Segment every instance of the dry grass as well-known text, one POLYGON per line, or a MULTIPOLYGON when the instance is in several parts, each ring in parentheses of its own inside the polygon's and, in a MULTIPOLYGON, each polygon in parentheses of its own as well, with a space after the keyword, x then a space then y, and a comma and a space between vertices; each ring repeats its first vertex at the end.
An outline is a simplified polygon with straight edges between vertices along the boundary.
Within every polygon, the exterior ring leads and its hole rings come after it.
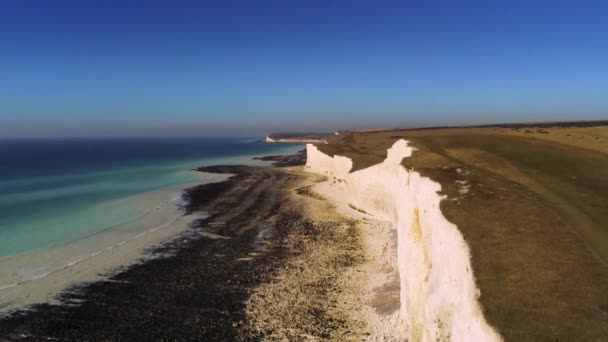
MULTIPOLYGON (((545 134, 538 134, 538 130, 531 130, 532 134, 528 133, 528 138, 531 138, 568 145, 584 149, 592 150, 597 152, 608 151, 608 129, 604 126, 598 126, 596 127, 587 127, 581 128, 561 127, 543 128, 542 130, 545 134)), ((520 129, 512 130, 505 130, 501 133, 503 134, 521 137, 526 134, 525 130, 520 129)))

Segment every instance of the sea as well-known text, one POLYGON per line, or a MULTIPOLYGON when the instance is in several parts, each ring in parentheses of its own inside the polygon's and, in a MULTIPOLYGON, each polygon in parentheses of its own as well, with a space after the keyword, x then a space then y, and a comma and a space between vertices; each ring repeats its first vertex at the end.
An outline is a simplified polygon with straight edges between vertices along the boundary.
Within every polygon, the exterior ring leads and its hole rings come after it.
MULTIPOLYGON (((196 167, 220 164, 261 164, 252 158, 258 156, 295 153, 303 148, 303 144, 271 144, 259 142, 254 138, 182 138, 172 139, 34 139, 0 140, 0 261, 17 256, 71 244, 103 232, 115 230, 142 221, 162 205, 177 205, 180 199, 180 191, 187 185, 221 180, 219 176, 192 171, 196 167)), ((154 220, 149 220, 151 224, 159 224, 154 220)))
POLYGON ((206 217, 206 213, 185 214, 182 209, 184 190, 195 185, 225 180, 229 175, 207 173, 195 171, 197 167, 213 165, 269 165, 270 163, 253 158, 270 155, 293 154, 304 148, 303 144, 264 143, 255 138, 182 138, 176 139, 35 139, 0 140, 0 316, 37 304, 57 302, 61 293, 75 286, 100 280, 132 264, 158 255, 148 252, 159 244, 179 238, 197 219, 206 217))

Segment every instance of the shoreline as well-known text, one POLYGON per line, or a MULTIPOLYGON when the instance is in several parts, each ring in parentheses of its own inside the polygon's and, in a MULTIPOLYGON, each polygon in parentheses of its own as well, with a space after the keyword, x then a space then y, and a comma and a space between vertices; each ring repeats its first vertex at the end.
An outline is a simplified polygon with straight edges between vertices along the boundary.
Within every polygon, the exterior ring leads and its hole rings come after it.
MULTIPOLYGON (((355 270, 363 260, 354 223, 346 230, 334 230, 342 218, 334 216, 333 221, 311 220, 303 206, 310 202, 309 198, 295 192, 302 186, 310 186, 316 176, 302 172, 301 166, 284 166, 296 164, 291 155, 282 166, 213 166, 198 168, 199 171, 233 175, 226 181, 192 187, 186 191, 190 206, 184 209, 191 214, 204 213, 208 216, 196 218, 190 228, 170 240, 149 250, 149 254, 157 257, 142 260, 101 280, 76 285, 59 295, 62 304, 50 303, 35 306, 32 311, 21 311, 0 320, 0 339, 31 340, 50 338, 65 340, 157 340, 162 338, 192 340, 260 339, 264 336, 333 336, 344 335, 362 336, 366 331, 364 319, 350 317, 359 310, 350 310, 337 299, 356 290, 351 280, 361 276, 355 270), (289 303, 282 294, 294 273, 289 270, 305 261, 312 266, 309 281, 319 283, 308 290, 289 287, 294 298, 318 298, 313 304, 305 301, 288 305, 289 312, 299 312, 299 326, 289 327, 290 322, 283 319, 283 305, 289 303), (321 265, 318 260, 320 248, 337 254, 321 265), (278 287, 279 301, 266 302, 260 293, 272 294, 278 287), (302 240, 311 241, 323 236, 324 244, 313 243, 302 245, 302 240), (343 256, 352 261, 343 263, 343 256), (294 335, 294 328, 302 330, 294 335)), ((319 199, 318 205, 324 216, 334 211, 319 199)), ((301 153, 299 165, 303 164, 301 153)))
POLYGON ((145 214, 118 226, 96 232, 86 237, 47 249, 6 257, 0 261, 2 272, 0 272, 0 315, 7 315, 14 311, 45 302, 56 303, 57 301, 54 297, 75 284, 100 280, 120 269, 147 257, 146 249, 173 237, 188 229, 191 219, 183 214, 181 199, 184 191, 193 186, 200 185, 201 181, 212 182, 221 181, 227 177, 220 175, 214 175, 210 177, 201 177, 200 181, 182 186, 129 197, 123 200, 142 201, 149 208, 145 214))
MULTIPOLYGON (((194 215, 185 215, 184 194, 190 189, 201 185, 220 183, 231 177, 227 174, 205 173, 195 169, 188 171, 195 173, 196 181, 165 189, 147 192, 115 200, 134 206, 134 210, 144 209, 143 214, 132 219, 80 238, 47 248, 0 258, 0 317, 9 315, 13 312, 39 304, 59 302, 57 296, 78 284, 102 280, 131 265, 150 257, 149 250, 158 245, 179 237, 201 213, 194 215)), ((268 161, 258 160, 252 155, 236 156, 236 162, 245 162, 252 165, 269 165, 268 161)))

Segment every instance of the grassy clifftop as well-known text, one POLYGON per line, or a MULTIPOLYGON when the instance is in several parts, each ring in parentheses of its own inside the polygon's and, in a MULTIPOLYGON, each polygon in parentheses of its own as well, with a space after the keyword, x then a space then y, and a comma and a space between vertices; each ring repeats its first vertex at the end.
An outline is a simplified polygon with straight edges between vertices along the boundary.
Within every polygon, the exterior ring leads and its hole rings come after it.
POLYGON ((480 127, 345 133, 329 138, 329 144, 319 144, 319 149, 328 154, 337 154, 351 157, 355 171, 381 162, 386 156, 386 149, 399 139, 407 139, 417 150, 412 157, 404 160, 403 164, 442 184, 442 192, 446 197, 441 206, 445 216, 458 226, 470 247, 474 271, 481 294, 480 300, 488 320, 508 340, 607 340, 608 334, 608 126, 601 123, 584 127, 570 127, 564 124, 525 126, 480 127))

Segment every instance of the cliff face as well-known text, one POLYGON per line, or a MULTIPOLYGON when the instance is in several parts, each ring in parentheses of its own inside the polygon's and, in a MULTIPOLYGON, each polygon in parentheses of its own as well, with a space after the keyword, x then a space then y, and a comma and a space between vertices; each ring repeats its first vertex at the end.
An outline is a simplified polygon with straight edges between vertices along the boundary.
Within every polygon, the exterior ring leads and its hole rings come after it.
POLYGON ((400 164, 402 159, 411 155, 412 149, 405 140, 398 140, 388 151, 386 160, 382 163, 351 173, 352 163, 349 158, 338 156, 331 157, 321 152, 313 145, 307 144, 307 167, 314 172, 332 175, 338 179, 334 190, 339 192, 350 203, 379 219, 387 220, 392 223, 397 231, 398 246, 397 251, 400 285, 401 316, 407 324, 403 326, 412 341, 498 341, 502 339, 486 322, 477 299, 479 293, 473 277, 468 247, 458 229, 443 216, 439 205, 442 198, 437 192, 441 189, 440 185, 414 171, 408 171, 400 164))

